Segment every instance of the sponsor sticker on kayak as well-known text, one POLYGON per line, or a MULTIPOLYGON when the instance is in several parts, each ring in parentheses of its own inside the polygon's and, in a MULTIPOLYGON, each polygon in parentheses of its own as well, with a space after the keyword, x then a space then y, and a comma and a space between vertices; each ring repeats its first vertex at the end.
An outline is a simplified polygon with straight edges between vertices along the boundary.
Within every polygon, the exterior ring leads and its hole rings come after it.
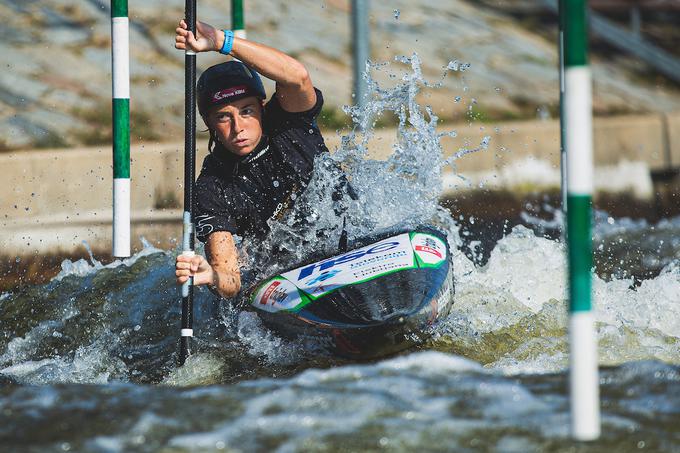
POLYGON ((283 277, 292 282, 301 290, 314 299, 322 296, 338 288, 372 279, 387 273, 416 267, 408 232, 352 251, 282 274, 283 277))
POLYGON ((422 233, 411 233, 411 244, 417 258, 419 267, 438 267, 446 258, 446 244, 440 239, 432 234, 422 233))
POLYGON ((285 310, 291 310, 298 306, 303 301, 297 287, 287 280, 278 276, 262 284, 256 291, 252 300, 252 304, 257 308, 265 311, 274 312, 285 310))
POLYGON ((251 302, 254 307, 272 312, 284 310, 295 311, 308 303, 342 287, 359 284, 395 272, 422 267, 439 267, 447 258, 446 244, 435 235, 423 233, 403 233, 355 250, 301 267, 284 273, 267 281, 258 288, 251 298, 251 302))

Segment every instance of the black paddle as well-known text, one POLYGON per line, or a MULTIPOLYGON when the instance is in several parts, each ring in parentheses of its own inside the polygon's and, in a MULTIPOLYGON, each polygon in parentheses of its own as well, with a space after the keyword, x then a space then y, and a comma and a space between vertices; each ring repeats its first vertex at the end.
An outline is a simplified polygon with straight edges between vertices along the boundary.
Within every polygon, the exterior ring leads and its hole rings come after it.
MULTIPOLYGON (((195 96, 196 78, 196 55, 193 51, 185 50, 185 151, 184 176, 183 255, 194 255, 193 212, 193 193, 195 177, 195 155, 196 141, 195 134, 196 120, 195 116, 196 106, 195 96)), ((193 276, 182 286, 182 307, 181 334, 179 356, 179 364, 183 365, 186 359, 191 353, 191 339, 193 335, 193 276)), ((196 36, 196 0, 185 0, 185 20, 190 31, 196 36)))

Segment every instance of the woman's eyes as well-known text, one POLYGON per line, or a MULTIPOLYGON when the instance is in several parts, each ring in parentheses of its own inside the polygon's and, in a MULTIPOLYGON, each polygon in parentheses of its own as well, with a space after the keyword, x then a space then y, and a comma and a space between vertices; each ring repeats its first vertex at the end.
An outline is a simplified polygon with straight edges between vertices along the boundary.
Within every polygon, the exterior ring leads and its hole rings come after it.
MULTIPOLYGON (((222 123, 231 121, 230 120, 232 115, 229 113, 218 113, 216 117, 218 122, 222 123)), ((251 116, 255 114, 255 109, 251 107, 247 107, 242 110, 239 113, 240 116, 251 116)))

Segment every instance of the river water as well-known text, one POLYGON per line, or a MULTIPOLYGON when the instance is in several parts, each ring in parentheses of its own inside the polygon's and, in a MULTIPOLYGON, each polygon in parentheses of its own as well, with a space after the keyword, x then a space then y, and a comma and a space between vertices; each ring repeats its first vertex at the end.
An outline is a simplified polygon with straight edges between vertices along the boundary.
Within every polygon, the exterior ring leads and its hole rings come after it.
MULTIPOLYGON (((414 101, 425 82, 413 57, 394 88, 382 89, 372 82, 373 100, 365 111, 350 111, 368 132, 348 137, 333 157, 319 162, 317 176, 297 208, 260 244, 241 242, 244 266, 253 280, 317 251, 333 248, 339 203, 351 237, 395 224, 434 223, 449 231, 454 257, 456 292, 452 313, 435 326, 431 340, 416 350, 373 362, 349 362, 319 353, 314 345, 285 341, 263 327, 255 314, 240 312, 202 288, 196 289, 195 352, 182 368, 175 365, 180 306, 173 268, 175 252, 148 247, 129 259, 103 265, 95 259, 62 263, 62 272, 48 283, 0 295, 0 440, 2 451, 32 452, 55 451, 118 452, 129 451, 334 452, 357 451, 680 451, 680 217, 654 223, 594 214, 594 300, 599 344, 602 438, 594 443, 576 443, 569 439, 564 245, 553 237, 561 222, 558 211, 551 222, 530 216, 483 252, 479 243, 463 240, 458 224, 438 204, 442 169, 450 163, 443 159, 435 119, 414 101), (403 119, 395 154, 385 163, 364 160, 373 119, 387 109, 403 119), (340 164, 359 194, 359 199, 330 200, 340 164), (275 243, 284 258, 275 264, 265 259, 275 243)), ((475 158, 462 149, 459 158, 475 158)))

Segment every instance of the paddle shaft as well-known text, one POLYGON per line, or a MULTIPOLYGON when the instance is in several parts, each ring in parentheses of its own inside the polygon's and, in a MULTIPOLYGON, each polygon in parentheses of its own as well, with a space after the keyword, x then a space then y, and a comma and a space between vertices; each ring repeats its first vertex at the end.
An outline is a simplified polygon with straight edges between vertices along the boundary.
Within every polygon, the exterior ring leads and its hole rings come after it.
MULTIPOLYGON (((196 101, 195 97, 196 77, 196 55, 193 51, 185 50, 185 149, 184 178, 183 253, 187 255, 194 255, 193 208, 195 172, 196 126, 196 101)), ((191 353, 191 339, 193 335, 193 276, 182 286, 182 306, 181 333, 179 357, 180 365, 184 364, 185 360, 191 353)), ((190 31, 196 35, 196 0, 185 0, 185 19, 190 31)))

